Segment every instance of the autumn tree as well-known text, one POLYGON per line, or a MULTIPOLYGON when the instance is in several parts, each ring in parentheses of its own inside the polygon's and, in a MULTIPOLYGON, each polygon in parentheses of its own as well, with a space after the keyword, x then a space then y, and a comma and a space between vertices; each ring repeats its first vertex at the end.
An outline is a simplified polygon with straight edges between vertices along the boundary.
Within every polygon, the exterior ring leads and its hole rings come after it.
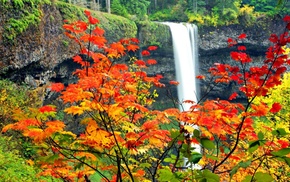
MULTIPOLYGON (((59 99, 66 107, 64 111, 80 121, 84 128, 78 135, 66 130, 66 121, 60 121, 57 108, 51 105, 47 105, 39 108, 32 108, 28 111, 18 111, 14 113, 14 118, 19 121, 4 127, 3 132, 12 129, 21 131, 24 136, 31 138, 38 147, 38 155, 35 161, 43 170, 42 175, 50 175, 68 181, 87 181, 95 173, 104 181, 228 181, 232 179, 236 181, 268 181, 279 178, 270 171, 275 167, 268 164, 275 163, 289 165, 290 155, 289 140, 284 139, 289 137, 289 131, 282 127, 270 127, 259 119, 282 112, 282 104, 277 100, 268 104, 257 99, 268 96, 272 89, 281 84, 281 80, 290 62, 284 47, 289 43, 290 16, 286 16, 283 20, 287 23, 284 34, 278 35, 272 34, 269 40, 274 44, 267 50, 265 61, 259 66, 250 66, 251 58, 246 52, 246 47, 240 44, 247 36, 243 34, 236 38, 228 38, 229 47, 237 47, 236 51, 231 52, 232 60, 240 65, 239 67, 228 64, 215 63, 209 70, 211 77, 199 75, 197 79, 208 79, 213 83, 209 87, 209 92, 213 85, 233 82, 239 86, 239 93, 233 93, 228 100, 206 100, 203 96, 201 101, 196 103, 189 100, 183 101, 192 105, 190 110, 182 111, 176 108, 172 108, 162 111, 149 109, 158 94, 153 87, 164 87, 164 83, 160 83, 161 75, 147 76, 146 68, 157 63, 154 59, 140 60, 135 55, 139 41, 135 38, 124 38, 119 41, 108 44, 104 36, 104 31, 99 26, 99 21, 88 11, 84 11, 88 21, 67 22, 63 27, 67 36, 80 46, 80 52, 72 59, 82 67, 73 73, 77 78, 76 82, 66 86, 61 83, 54 83, 49 87, 51 91, 61 93, 59 99), (182 161, 184 157, 188 158, 188 167, 198 164, 202 165, 202 170, 196 170, 190 167, 185 169, 182 161), (191 143, 200 143, 203 147, 203 154, 194 152, 191 147, 191 143), (233 102, 238 94, 242 95, 248 99, 245 104, 233 102), (200 130, 196 130, 192 125, 198 125, 200 130), (188 124, 180 125, 181 121, 188 124), (258 129, 262 127, 267 130, 258 129)), ((158 47, 150 46, 141 52, 145 58, 158 47)), ((178 84, 173 80, 171 84, 178 84)))

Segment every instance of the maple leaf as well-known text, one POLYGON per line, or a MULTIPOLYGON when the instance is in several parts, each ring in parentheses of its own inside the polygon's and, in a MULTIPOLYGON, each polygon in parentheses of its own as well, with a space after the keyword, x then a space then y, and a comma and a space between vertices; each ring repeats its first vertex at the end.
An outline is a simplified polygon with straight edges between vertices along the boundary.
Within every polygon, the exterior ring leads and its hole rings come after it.
POLYGON ((97 26, 96 26, 92 32, 96 35, 101 36, 103 36, 105 32, 105 30, 97 26))
POLYGON ((253 115, 258 116, 265 116, 267 114, 268 110, 268 106, 264 103, 260 103, 259 105, 254 105, 254 104, 250 106, 256 111, 253 113, 253 115))
POLYGON ((119 42, 115 42, 111 44, 110 47, 115 50, 116 50, 118 54, 124 55, 125 53, 125 47, 119 42))
POLYGON ((156 46, 149 46, 147 49, 147 50, 152 51, 157 50, 158 47, 156 46))
POLYGON ((136 65, 141 66, 146 66, 146 63, 142 60, 138 60, 134 62, 136 65))
POLYGON ((88 26, 86 22, 81 21, 77 21, 75 24, 75 25, 77 29, 74 30, 75 33, 80 33, 86 31, 88 26))
POLYGON ((131 44, 130 43, 130 39, 125 38, 121 38, 123 39, 120 39, 120 42, 125 45, 131 44))
POLYGON ((231 47, 237 44, 236 40, 231 39, 233 38, 228 38, 227 43, 228 41, 228 47, 231 47))
POLYGON ((96 161, 97 159, 97 157, 91 153, 87 152, 79 152, 74 155, 80 157, 85 157, 91 159, 89 160, 96 161))
POLYGON ((131 38, 130 40, 134 43, 139 44, 139 40, 136 38, 131 38))
POLYGON ((175 85, 179 85, 179 82, 177 81, 172 80, 168 82, 170 83, 168 84, 175 85))
POLYGON ((144 50, 140 53, 144 56, 149 56, 150 54, 150 52, 146 50, 144 50))
POLYGON ((206 79, 205 78, 205 76, 203 75, 197 75, 196 78, 202 80, 206 79))
POLYGON ((238 95, 235 91, 232 95, 231 93, 231 95, 228 99, 228 100, 232 100, 236 98, 238 95))
POLYGON ((148 120, 150 121, 147 121, 140 127, 147 132, 151 131, 149 130, 154 130, 158 129, 158 121, 154 120, 152 121, 148 120))
POLYGON ((127 45, 127 47, 126 47, 128 51, 133 51, 134 52, 139 49, 139 46, 134 44, 129 44, 131 45, 127 45))
POLYGON ((238 46, 237 50, 238 49, 240 51, 246 51, 246 47, 244 46, 238 46))
POLYGON ((99 20, 91 16, 88 16, 89 23, 94 25, 95 24, 99 23, 99 20))
POLYGON ((47 105, 45 106, 41 106, 43 107, 39 108, 39 110, 41 113, 48 112, 55 112, 56 110, 54 106, 51 106, 47 105))
POLYGON ((64 90, 64 88, 65 88, 63 83, 53 83, 48 87, 52 90, 50 91, 58 92, 62 92, 60 91, 64 90))
POLYGON ((2 129, 1 132, 5 133, 6 132, 11 129, 14 129, 14 127, 16 125, 12 124, 7 124, 9 125, 5 125, 2 129))
POLYGON ((272 109, 271 107, 270 112, 275 113, 279 112, 282 108, 281 104, 276 102, 277 103, 272 104, 272 109))
POLYGON ((246 34, 244 33, 243 33, 239 35, 238 38, 239 39, 245 39, 246 38, 246 34))
POLYGON ((290 15, 285 15, 285 18, 284 16, 283 21, 288 22, 290 22, 290 15))
POLYGON ((64 113, 65 112, 69 114, 78 115, 76 114, 80 115, 83 114, 85 109, 83 107, 77 106, 71 106, 71 107, 64 109, 64 113))
POLYGON ((147 64, 152 65, 158 64, 156 63, 158 62, 154 59, 148 59, 147 62, 147 64))
POLYGON ((89 39, 91 42, 92 43, 95 45, 96 45, 100 48, 104 47, 104 46, 107 41, 103 36, 96 35, 92 35, 90 39, 89 39))
POLYGON ((91 12, 88 10, 84 10, 84 14, 87 16, 91 16, 91 12))
POLYGON ((85 62, 83 60, 81 56, 77 55, 73 57, 73 61, 81 65, 81 66, 85 66, 85 62))
POLYGON ((46 137, 47 139, 47 136, 45 132, 43 132, 45 131, 39 128, 31 128, 26 130, 23 133, 23 135, 32 139, 33 139, 33 141, 37 143, 42 142, 46 137))
POLYGON ((64 24, 63 27, 65 30, 72 32, 74 32, 74 27, 70 24, 64 24))

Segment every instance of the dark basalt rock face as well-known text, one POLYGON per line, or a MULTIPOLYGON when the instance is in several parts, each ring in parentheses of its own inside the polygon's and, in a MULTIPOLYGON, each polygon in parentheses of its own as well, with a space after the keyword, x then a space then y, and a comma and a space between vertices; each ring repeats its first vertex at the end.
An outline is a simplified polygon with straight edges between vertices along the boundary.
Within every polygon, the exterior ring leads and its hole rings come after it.
MULTIPOLYGON (((246 53, 252 58, 253 62, 248 65, 248 67, 253 66, 258 66, 262 64, 265 58, 265 52, 267 51, 268 47, 272 45, 268 39, 272 33, 279 34, 283 33, 285 28, 285 24, 282 20, 282 18, 276 18, 272 19, 266 18, 261 18, 256 21, 253 25, 246 27, 242 25, 233 25, 217 27, 203 27, 199 28, 199 57, 200 73, 208 76, 208 69, 216 63, 223 63, 240 66, 239 64, 230 58, 230 52, 237 49, 233 48, 229 48, 227 42, 228 38, 237 38, 240 34, 244 33, 247 35, 246 39, 241 40, 240 45, 243 45, 247 47, 246 53)), ((237 86, 233 83, 226 84, 220 84, 214 87, 214 88, 207 96, 207 98, 214 99, 218 98, 223 99, 228 99, 233 91, 238 91, 237 86)), ((205 81, 200 81, 201 94, 207 94, 206 90, 214 85, 205 81)), ((243 94, 239 94, 237 101, 240 101, 244 99, 243 94)))
MULTIPOLYGON (((1 62, 0 73, 1 77, 8 78, 14 81, 21 82, 25 80, 25 78, 30 77, 30 82, 34 82, 33 86, 46 83, 53 75, 53 68, 64 60, 70 57, 78 50, 75 44, 66 44, 63 42, 68 41, 65 37, 62 30, 63 20, 62 16, 59 11, 55 6, 42 6, 43 16, 39 24, 30 26, 20 35, 13 40, 3 40, 0 45, 0 52, 1 62)), ((9 17, 1 15, 1 19, 6 18, 3 22, 7 21, 9 17)), ((3 35, 4 30, 0 30, 0 34, 3 35)))
MULTIPOLYGON (((67 70, 67 64, 74 64, 69 61, 63 62, 66 60, 70 59, 79 52, 79 45, 73 41, 68 39, 64 34, 63 26, 63 22, 65 15, 60 7, 54 4, 51 5, 42 5, 41 10, 43 15, 40 22, 36 25, 30 25, 23 33, 12 40, 5 40, 4 33, 5 29, 1 26, 0 31, 0 78, 7 78, 13 81, 22 83, 22 81, 33 87, 36 87, 47 83, 52 79, 59 79, 58 77, 64 78, 65 77, 70 78, 71 70, 67 70)), ((108 42, 112 42, 119 38, 128 37, 136 37, 137 31, 136 25, 130 20, 114 15, 109 15, 105 13, 95 12, 96 16, 100 21, 103 29, 106 31, 108 42), (120 19, 119 25, 115 22, 120 19), (112 33, 116 31, 118 33, 112 33)), ((4 24, 8 22, 9 18, 13 16, 0 11, 0 23, 4 24)))
MULTIPOLYGON (((42 7, 43 15, 41 22, 37 25, 31 26, 13 41, 4 41, 3 37, 0 38, 0 77, 7 78, 17 82, 25 82, 33 87, 37 87, 50 81, 59 81, 68 82, 74 79, 71 74, 75 67, 70 58, 78 52, 77 44, 69 40, 64 36, 62 27, 64 18, 59 8, 53 5, 45 5, 42 7)), ((270 44, 268 40, 271 33, 279 33, 283 32, 285 24, 279 18, 270 20, 271 19, 261 18, 254 25, 247 27, 240 25, 233 25, 217 27, 199 27, 199 74, 207 75, 207 70, 215 63, 227 63, 231 64, 230 53, 233 49, 228 48, 227 41, 229 37, 235 38, 242 33, 247 33, 247 38, 242 42, 247 48, 247 52, 252 56, 254 60, 253 64, 259 65, 263 59, 264 54, 270 44)), ((147 71, 149 75, 160 74, 164 76, 163 82, 168 85, 169 81, 175 79, 175 73, 172 43, 169 27, 160 24, 152 22, 144 24, 133 25, 124 21, 116 21, 122 19, 126 20, 122 17, 114 18, 109 17, 114 15, 103 14, 101 12, 98 17, 102 23, 107 24, 104 28, 109 42, 116 41, 116 38, 127 37, 137 37, 146 44, 141 45, 141 50, 146 48, 148 44, 158 45, 159 49, 153 52, 150 58, 156 59, 158 64, 150 67, 147 71)), ((206 97, 213 98, 227 99, 236 86, 232 83, 216 86, 206 97)), ((159 89, 160 95, 159 101, 163 101, 171 96, 176 97, 176 90, 174 86, 168 86, 166 89, 159 89)), ((208 86, 212 84, 205 81, 200 81, 201 95, 205 94, 208 86)), ((4 22, 8 20, 8 16, 0 12, 0 22, 4 22)), ((4 31, 3 27, 0 27, 0 36, 4 31)))

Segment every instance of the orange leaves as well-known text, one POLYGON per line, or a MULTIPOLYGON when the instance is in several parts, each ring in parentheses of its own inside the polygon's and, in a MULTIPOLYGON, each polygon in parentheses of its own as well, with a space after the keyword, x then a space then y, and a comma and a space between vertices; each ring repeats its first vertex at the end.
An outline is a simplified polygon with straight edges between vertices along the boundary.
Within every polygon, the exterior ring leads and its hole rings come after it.
POLYGON ((255 116, 265 116, 268 112, 268 106, 264 103, 259 103, 261 104, 257 105, 252 104, 251 106, 254 111, 252 115, 255 116))
POLYGON ((139 48, 139 46, 138 45, 130 44, 131 45, 127 45, 127 47, 126 47, 128 51, 133 51, 134 52, 138 50, 139 48))
POLYGON ((23 131, 23 135, 32 139, 33 139, 33 141, 37 143, 39 142, 43 142, 45 138, 46 140, 47 136, 47 135, 42 129, 38 128, 30 128, 28 129, 23 131))
POLYGON ((94 96, 91 92, 83 90, 80 86, 81 85, 74 84, 70 84, 62 94, 61 98, 62 98, 65 103, 69 102, 72 103, 85 99, 89 99, 93 97, 94 96))
POLYGON ((52 90, 50 91, 58 92, 62 92, 60 91, 64 90, 64 84, 62 83, 52 83, 49 88, 52 90))
POLYGON ((86 133, 81 135, 80 138, 82 140, 82 144, 84 144, 94 148, 95 149, 99 151, 103 151, 103 150, 112 148, 114 145, 114 139, 112 134, 106 131, 99 127, 95 120, 91 120, 93 119, 88 119, 86 130, 86 133))
POLYGON ((77 55, 73 57, 73 61, 81 65, 82 66, 86 66, 87 65, 85 61, 83 61, 83 59, 78 55, 77 55))
POLYGON ((168 84, 175 85, 179 85, 179 82, 174 80, 172 80, 168 82, 170 83, 168 84))
POLYGON ((55 107, 46 105, 47 106, 41 106, 43 107, 39 108, 39 110, 41 113, 48 112, 55 112, 56 111, 55 107))

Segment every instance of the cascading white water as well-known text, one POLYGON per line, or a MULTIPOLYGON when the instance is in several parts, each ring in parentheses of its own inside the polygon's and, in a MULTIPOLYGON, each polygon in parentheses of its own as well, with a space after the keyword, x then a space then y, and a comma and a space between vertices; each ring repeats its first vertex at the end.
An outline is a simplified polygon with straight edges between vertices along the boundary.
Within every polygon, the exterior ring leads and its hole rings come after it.
MULTIPOLYGON (((186 100, 190 100, 196 102, 197 102, 198 91, 196 81, 196 71, 198 63, 198 59, 197 36, 197 27, 191 24, 173 23, 167 22, 169 23, 163 23, 169 26, 171 31, 173 42, 174 56, 175 62, 176 76, 176 80, 180 83, 177 87, 178 95, 178 99, 182 102, 186 100)), ((191 104, 187 103, 182 103, 180 106, 180 110, 185 111, 189 111, 191 104)), ((202 167, 198 165, 193 166, 190 164, 186 165, 188 160, 186 157, 184 160, 184 167, 191 167, 195 169, 199 169, 202 167)), ((201 146, 197 144, 191 144, 195 152, 201 153, 201 146)), ((192 126, 196 129, 198 129, 198 126, 192 126)), ((181 124, 186 124, 185 122, 181 124)))

